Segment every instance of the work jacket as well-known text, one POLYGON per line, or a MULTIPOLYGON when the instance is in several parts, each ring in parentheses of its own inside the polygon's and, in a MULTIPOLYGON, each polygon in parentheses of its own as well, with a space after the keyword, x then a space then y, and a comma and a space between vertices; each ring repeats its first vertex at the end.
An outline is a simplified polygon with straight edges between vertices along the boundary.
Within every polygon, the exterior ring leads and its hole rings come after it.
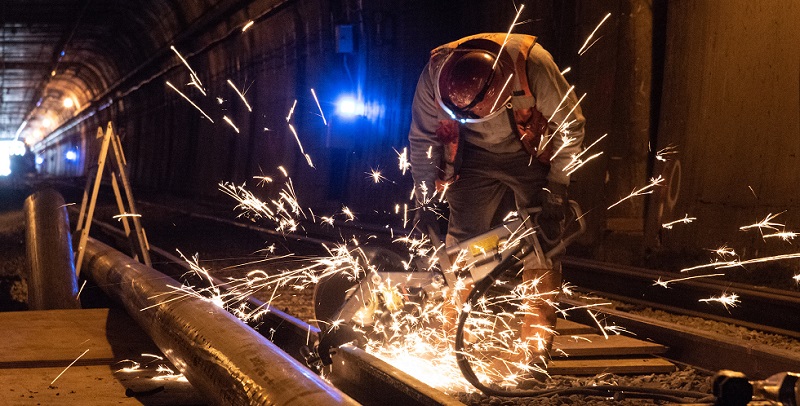
POLYGON ((549 155, 542 155, 545 151, 536 147, 539 140, 526 148, 532 155, 532 164, 549 164, 548 181, 564 184, 569 184, 569 176, 565 170, 573 155, 580 152, 584 133, 584 119, 577 98, 546 49, 535 43, 535 37, 519 34, 510 34, 503 48, 513 57, 520 55, 527 56, 517 70, 525 70, 525 77, 515 83, 525 88, 515 90, 515 95, 505 107, 511 114, 498 114, 489 120, 475 123, 454 121, 436 100, 434 87, 437 75, 437 59, 463 42, 475 38, 485 38, 502 44, 506 38, 506 33, 494 34, 480 34, 446 44, 432 51, 432 56, 419 78, 412 106, 412 120, 409 134, 411 171, 414 179, 417 203, 422 204, 433 196, 436 183, 455 179, 457 169, 454 140, 442 136, 442 126, 457 125, 457 142, 465 142, 495 153, 513 153, 524 149, 521 139, 523 128, 513 128, 523 121, 513 115, 530 107, 545 121, 546 143, 549 155), (565 145, 565 136, 571 141, 565 145))

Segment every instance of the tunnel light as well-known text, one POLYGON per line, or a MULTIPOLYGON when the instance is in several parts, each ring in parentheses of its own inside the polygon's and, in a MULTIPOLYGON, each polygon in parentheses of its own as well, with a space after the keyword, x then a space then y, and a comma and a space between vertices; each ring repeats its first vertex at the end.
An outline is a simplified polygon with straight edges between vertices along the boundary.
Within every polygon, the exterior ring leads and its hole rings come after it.
POLYGON ((42 156, 38 156, 38 154, 35 158, 35 162, 37 165, 41 165, 44 161, 44 158, 42 156))
POLYGON ((71 161, 73 162, 77 160, 77 152, 74 150, 68 150, 65 155, 66 160, 71 161))
POLYGON ((339 98, 336 102, 336 114, 342 117, 349 118, 353 118, 359 116, 364 116, 366 108, 365 104, 361 101, 350 95, 344 95, 339 98))
POLYGON ((42 120, 42 126, 48 128, 52 125, 52 120, 48 119, 50 118, 46 118, 42 120))
POLYGON ((75 104, 72 98, 68 97, 65 97, 63 101, 63 106, 66 108, 72 108, 74 105, 75 104))

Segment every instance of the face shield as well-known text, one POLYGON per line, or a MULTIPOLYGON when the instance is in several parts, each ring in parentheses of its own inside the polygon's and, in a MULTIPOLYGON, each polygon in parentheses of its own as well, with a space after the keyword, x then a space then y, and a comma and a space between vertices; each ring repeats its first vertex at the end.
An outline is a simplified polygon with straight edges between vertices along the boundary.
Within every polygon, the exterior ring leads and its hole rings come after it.
POLYGON ((430 68, 433 70, 435 96, 438 103, 453 119, 466 123, 474 123, 487 121, 504 112, 512 93, 513 85, 514 66, 508 53, 503 51, 498 59, 500 45, 488 40, 472 40, 461 44, 458 48, 445 50, 435 55, 430 68))

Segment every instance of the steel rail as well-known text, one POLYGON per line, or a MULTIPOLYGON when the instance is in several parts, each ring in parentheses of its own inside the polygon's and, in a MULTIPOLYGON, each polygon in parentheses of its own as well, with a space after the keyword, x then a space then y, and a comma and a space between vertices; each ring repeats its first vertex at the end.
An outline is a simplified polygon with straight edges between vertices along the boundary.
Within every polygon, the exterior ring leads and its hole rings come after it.
POLYGON ((178 282, 94 239, 90 239, 85 249, 87 275, 110 297, 121 303, 129 314, 196 389, 203 393, 212 404, 227 405, 357 405, 356 401, 334 387, 229 313, 211 302, 177 290, 178 282))
MULTIPOLYGON (((344 346, 338 349, 334 358, 334 363, 324 375, 336 387, 363 405, 390 406, 424 405, 428 406, 437 405, 455 406, 464 404, 393 367, 389 364, 357 348, 344 346)), ((249 324, 253 328, 296 361, 304 362, 307 347, 312 346, 318 341, 319 329, 287 314, 253 297, 248 297, 244 303, 249 310, 269 308, 262 318, 249 324)), ((160 248, 150 245, 153 265, 166 275, 191 275, 190 268, 186 262, 160 248)), ((105 240, 116 246, 125 247, 127 241, 122 230, 95 219, 92 229, 101 232, 100 238, 105 240)), ((227 283, 212 277, 212 283, 225 291, 227 283)), ((198 278, 191 283, 203 283, 198 278)))
POLYGON ((673 273, 648 269, 617 265, 579 258, 569 257, 562 260, 564 279, 580 289, 613 299, 660 309, 676 313, 706 318, 800 339, 800 293, 708 279, 698 279, 670 282, 674 287, 666 288, 656 285, 655 280, 667 281, 681 277, 673 273), (699 300, 719 295, 724 292, 732 292, 739 296, 740 305, 732 307, 713 306, 699 300))
MULTIPOLYGON (((796 370, 800 364, 800 355, 788 350, 777 349, 766 345, 733 339, 700 329, 683 326, 602 307, 591 307, 594 317, 587 312, 572 310, 569 314, 569 320, 587 324, 596 324, 596 319, 604 320, 605 324, 622 326, 638 339, 649 339, 667 346, 668 350, 662 356, 672 360, 710 371, 735 370, 755 379, 763 379, 775 373, 796 370)), ((587 303, 571 299, 559 299, 560 303, 577 309, 587 307, 587 303)))
POLYGON ((55 189, 46 188, 31 195, 23 202, 26 222, 26 249, 29 266, 27 278, 27 302, 29 310, 71 309, 81 308, 78 299, 78 285, 67 212, 63 197, 55 189))

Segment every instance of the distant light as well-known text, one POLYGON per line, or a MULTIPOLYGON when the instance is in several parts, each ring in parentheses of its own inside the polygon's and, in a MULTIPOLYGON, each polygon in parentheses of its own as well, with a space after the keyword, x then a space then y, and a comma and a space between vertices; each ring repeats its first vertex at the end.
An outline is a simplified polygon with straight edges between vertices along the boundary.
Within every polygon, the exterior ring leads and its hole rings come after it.
POLYGON ((45 118, 44 120, 43 118, 42 125, 45 127, 50 127, 52 124, 52 120, 48 119, 50 118, 45 118))
POLYGON ((72 108, 74 105, 74 101, 69 97, 65 97, 63 101, 63 106, 66 108, 72 108))
POLYGON ((65 155, 66 160, 70 161, 74 161, 73 162, 77 160, 77 152, 73 150, 68 150, 65 155))
POLYGON ((343 117, 351 118, 364 115, 366 107, 363 101, 358 100, 354 97, 349 95, 345 95, 340 97, 336 102, 336 114, 343 117))
POLYGON ((51 72, 51 76, 55 76, 56 74, 56 70, 52 70, 51 72))
POLYGON ((36 156, 35 158, 35 162, 37 165, 41 165, 44 161, 44 158, 41 156, 36 156))

